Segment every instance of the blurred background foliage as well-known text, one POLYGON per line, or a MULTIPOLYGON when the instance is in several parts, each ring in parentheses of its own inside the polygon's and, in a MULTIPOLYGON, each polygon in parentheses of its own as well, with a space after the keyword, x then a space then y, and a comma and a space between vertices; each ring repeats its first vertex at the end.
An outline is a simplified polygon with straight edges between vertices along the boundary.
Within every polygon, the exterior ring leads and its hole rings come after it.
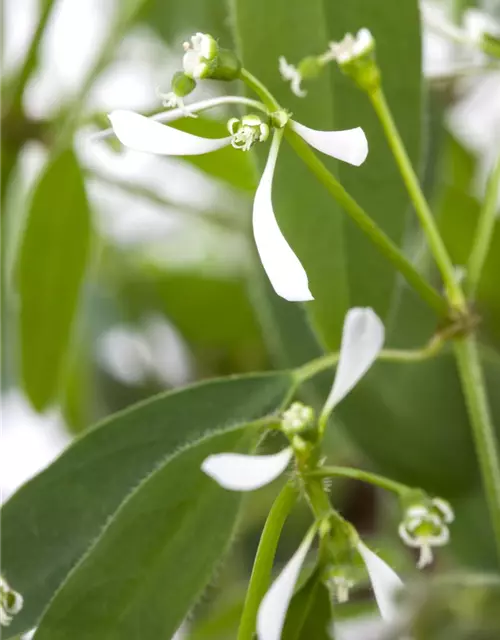
MULTIPOLYGON (((440 286, 385 141, 366 101, 334 68, 309 87, 308 100, 298 101, 277 75, 277 56, 283 54, 293 62, 351 31, 367 25, 376 37, 386 90, 407 146, 420 173, 455 265, 466 263, 489 169, 500 147, 500 70, 480 72, 458 47, 420 29, 417 2, 396 0, 333 2, 235 1, 183 0, 88 0, 79 4, 68 0, 3 0, 2 143, 2 387, 5 448, 4 497, 55 456, 69 440, 95 422, 152 394, 207 378, 300 365, 337 345, 341 321, 349 305, 372 305, 386 322, 390 346, 411 348, 423 345, 438 327, 435 318, 400 281, 356 229, 352 228, 287 148, 280 155, 274 198, 279 220, 310 274, 317 301, 305 309, 274 296, 254 255, 250 222, 251 200, 265 155, 222 150, 209 156, 177 159, 147 156, 120 148, 116 141, 92 142, 89 134, 107 126, 106 113, 117 107, 149 113, 162 110, 158 91, 168 92, 170 77, 180 64, 181 43, 195 31, 212 32, 225 47, 237 42, 244 61, 305 124, 319 128, 365 127, 370 143, 370 159, 362 169, 339 168, 341 181, 424 271, 440 286)), ((450 498, 457 515, 450 548, 439 553, 439 568, 498 569, 454 360, 446 354, 432 362, 411 365, 378 364, 341 408, 339 419, 328 438, 332 464, 362 465, 450 498)), ((195 640, 232 638, 257 542, 275 487, 247 498, 236 542, 188 626, 195 640)), ((397 506, 370 488, 346 480, 333 485, 336 506, 375 546, 393 555, 397 566, 411 572, 413 559, 394 538, 397 506)), ((484 360, 496 422, 500 426, 500 229, 498 225, 478 295, 484 360)), ((222 109, 178 125, 207 138, 222 135, 231 109, 222 109)), ((467 616, 463 609, 448 606, 454 595, 423 602, 429 624, 467 616)), ((295 548, 308 520, 300 508, 288 523, 277 558, 286 559, 295 548)), ((415 638, 497 638, 496 631, 471 636, 452 625, 434 636, 423 626, 415 627, 415 638)), ((304 399, 318 407, 324 399, 332 376, 325 375, 304 387, 304 399)), ((201 83, 195 98, 242 91, 236 84, 201 83)), ((369 615, 361 597, 340 611, 355 633, 359 613, 369 615)), ((500 17, 499 3, 489 2, 484 8, 500 17)), ((483 610, 499 618, 486 595, 483 610)), ((448 11, 448 3, 436 2, 434 11, 448 11)))

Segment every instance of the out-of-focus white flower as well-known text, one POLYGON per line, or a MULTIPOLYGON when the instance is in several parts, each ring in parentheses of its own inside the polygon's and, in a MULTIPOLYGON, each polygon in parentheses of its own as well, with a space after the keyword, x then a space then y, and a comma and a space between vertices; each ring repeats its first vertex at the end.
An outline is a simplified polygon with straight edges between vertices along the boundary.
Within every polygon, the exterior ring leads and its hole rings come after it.
POLYGON ((400 536, 406 545, 420 550, 420 555, 416 566, 421 569, 432 563, 433 559, 432 547, 446 545, 449 541, 450 535, 448 526, 454 519, 454 513, 448 502, 440 498, 435 498, 427 504, 414 504, 407 509, 403 520, 400 524, 398 530, 400 536))
POLYGON ((374 39, 370 31, 366 28, 361 28, 355 36, 350 33, 346 34, 340 42, 333 42, 329 43, 329 53, 325 54, 324 58, 333 59, 340 65, 346 64, 364 56, 373 51, 375 44, 374 39))
POLYGON ((333 385, 323 410, 323 415, 328 415, 334 408, 352 389, 366 373, 376 359, 383 346, 385 332, 383 324, 371 308, 354 308, 349 310, 344 323, 339 360, 333 385))
MULTIPOLYGON (((274 134, 267 162, 255 195, 253 210, 253 224, 255 241, 263 266, 277 294, 290 301, 307 301, 313 299, 304 268, 281 232, 274 213, 271 196, 273 178, 283 131, 277 128, 274 134)), ((128 111, 113 111, 109 117, 115 134, 124 145, 135 150, 169 156, 200 155, 232 145, 245 147, 258 141, 264 137, 262 126, 252 123, 251 142, 247 131, 245 141, 241 140, 241 126, 230 136, 218 139, 207 139, 178 130, 136 113, 128 111)), ((344 131, 319 131, 311 129, 290 119, 288 125, 310 145, 323 153, 357 166, 365 160, 368 150, 367 138, 361 128, 344 131)))
POLYGON ((307 95, 307 91, 302 88, 301 85, 303 79, 299 70, 292 64, 288 63, 284 56, 279 56, 279 71, 283 80, 290 82, 291 91, 298 97, 304 97, 307 95))
POLYGON ((10 587, 3 577, 0 577, 0 626, 8 626, 11 622, 14 616, 22 609, 24 601, 22 595, 10 587))

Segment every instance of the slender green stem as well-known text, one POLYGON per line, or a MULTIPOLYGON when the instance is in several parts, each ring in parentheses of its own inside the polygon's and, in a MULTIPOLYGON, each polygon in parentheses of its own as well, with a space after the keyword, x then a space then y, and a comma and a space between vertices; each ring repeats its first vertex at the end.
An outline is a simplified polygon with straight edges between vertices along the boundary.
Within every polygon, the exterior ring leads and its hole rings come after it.
POLYGON ((243 611, 237 636, 237 640, 253 640, 256 626, 256 619, 259 606, 269 586, 274 558, 280 535, 284 524, 296 500, 298 493, 296 489, 292 484, 288 483, 277 497, 270 511, 262 533, 256 555, 248 589, 246 595, 243 611))
POLYGON ((498 196, 500 189, 500 154, 499 154, 488 184, 484 205, 479 219, 475 237, 467 268, 467 292, 472 299, 475 295, 492 240, 493 234, 495 228, 498 196))
POLYGON ((450 303, 455 307, 462 311, 466 309, 466 300, 455 275, 454 267, 422 190, 393 118, 382 89, 379 88, 369 93, 369 97, 386 134, 387 139, 397 163, 409 194, 413 202, 415 209, 427 238, 432 253, 440 271, 447 291, 450 303))
MULTIPOLYGON (((395 362, 418 362, 429 359, 436 356, 444 346, 445 342, 439 336, 435 336, 427 345, 420 349, 414 350, 388 349, 382 350, 377 359, 378 361, 395 362)), ((301 384, 321 372, 337 364, 341 353, 335 352, 317 358, 309 362, 294 371, 296 378, 301 384)))
POLYGON ((467 406, 485 491, 496 541, 498 556, 500 561, 500 463, 499 459, 500 453, 486 394, 485 382, 481 366, 477 344, 474 336, 470 335, 456 340, 454 344, 455 354, 467 406))
POLYGON ((404 255, 393 241, 383 232, 363 209, 349 194, 311 149, 295 132, 287 128, 285 134, 287 139, 297 153, 317 178, 327 189, 353 220, 403 276, 411 287, 419 294, 421 298, 441 316, 448 316, 448 306, 445 300, 427 281, 404 255))
POLYGON ((408 486, 389 479, 382 476, 358 469, 348 467, 330 466, 325 466, 313 471, 307 475, 314 477, 326 478, 333 477, 343 477, 350 478, 369 483, 380 487, 386 490, 402 495, 411 490, 408 486))
POLYGON ((22 100, 25 88, 38 62, 39 47, 47 26, 55 0, 45 0, 42 4, 40 17, 21 68, 14 83, 10 88, 10 95, 7 101, 7 105, 3 106, 5 112, 7 109, 18 110, 21 108, 22 100))
POLYGON ((240 72, 240 76, 241 80, 259 96, 264 103, 272 112, 280 109, 280 105, 265 85, 246 69, 242 68, 240 72))

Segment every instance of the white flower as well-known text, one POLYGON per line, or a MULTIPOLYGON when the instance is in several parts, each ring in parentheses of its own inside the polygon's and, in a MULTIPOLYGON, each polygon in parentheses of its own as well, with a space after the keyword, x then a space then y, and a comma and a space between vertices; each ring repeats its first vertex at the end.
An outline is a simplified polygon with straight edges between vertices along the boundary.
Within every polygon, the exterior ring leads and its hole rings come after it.
POLYGON ((333 385, 323 410, 322 414, 328 416, 336 405, 345 397, 365 374, 376 359, 383 346, 385 332, 383 324, 371 308, 353 308, 348 311, 343 328, 340 354, 335 377, 333 385))
POLYGON ((301 569, 316 533, 316 527, 312 527, 299 547, 268 591, 264 597, 259 608, 257 619, 257 634, 259 640, 280 640, 287 612, 301 569))
POLYGON ((13 618, 23 607, 23 597, 18 592, 14 591, 2 577, 0 577, 0 626, 8 626, 11 622, 13 618))
POLYGON ((287 62, 284 56, 279 56, 279 71, 282 79, 291 83, 291 91, 298 97, 305 97, 308 93, 301 88, 302 76, 298 69, 293 65, 287 62))
POLYGON ((381 615, 384 620, 391 623, 397 616, 397 609, 395 605, 394 598, 398 591, 402 589, 404 585, 402 581, 390 566, 359 540, 356 547, 364 562, 370 579, 374 595, 381 615))
POLYGON ((451 523, 454 518, 454 513, 448 502, 439 498, 435 498, 428 504, 418 504, 410 506, 406 511, 403 521, 399 524, 398 533, 406 545, 421 550, 417 566, 420 570, 432 563, 433 559, 432 547, 445 545, 449 542, 450 536, 447 524, 451 523))
POLYGON ((185 51, 183 62, 184 73, 188 76, 194 79, 201 79, 208 76, 218 53, 218 44, 210 34, 197 33, 191 38, 191 42, 185 42, 183 46, 185 51))
MULTIPOLYGON (((281 296, 290 301, 306 301, 314 299, 309 289, 307 275, 299 260, 282 234, 274 214, 271 197, 272 182, 283 131, 278 129, 274 134, 266 166, 255 195, 253 210, 253 220, 254 234, 258 251, 264 267, 274 289, 281 296)), ((119 110, 111 113, 109 117, 115 134, 124 145, 136 150, 163 155, 201 155, 230 145, 247 147, 250 139, 252 144, 266 136, 266 129, 253 123, 250 132, 241 133, 242 126, 232 135, 219 139, 202 138, 173 128, 130 111, 119 110)), ((288 125, 309 144, 323 153, 357 166, 365 160, 368 150, 366 136, 360 127, 345 131, 316 131, 289 119, 288 125)))
POLYGON ((279 476, 286 468, 290 462, 293 454, 291 447, 287 447, 279 453, 271 455, 249 455, 230 453, 215 454, 208 457, 203 461, 201 468, 205 473, 215 480, 224 488, 237 491, 249 491, 257 489, 269 483, 279 476))
POLYGON ((350 33, 345 35, 342 41, 329 43, 329 52, 322 57, 324 61, 333 59, 339 64, 344 64, 349 63, 356 59, 362 57, 374 49, 374 39, 371 33, 368 29, 364 28, 359 30, 354 38, 350 33))
POLYGON ((248 151, 258 142, 264 142, 269 136, 269 125, 262 122, 259 116, 252 114, 242 116, 241 120, 237 118, 231 118, 228 123, 228 129, 232 137, 231 145, 236 149, 240 149, 243 151, 248 151))
MULTIPOLYGON (((376 358, 382 346, 384 337, 384 328, 380 320, 371 309, 353 308, 346 314, 339 360, 335 381, 323 412, 331 410, 354 386, 368 369, 376 358)), ((284 470, 292 458, 293 452, 292 448, 288 447, 278 454, 267 456, 261 456, 226 453, 211 455, 202 463, 202 470, 227 489, 248 491, 264 486, 279 476, 284 470)), ((310 412, 299 411, 295 404, 284 415, 284 426, 291 426, 292 433, 296 429, 295 425, 311 417, 310 412)), ((301 409, 310 409, 302 406, 301 409)))

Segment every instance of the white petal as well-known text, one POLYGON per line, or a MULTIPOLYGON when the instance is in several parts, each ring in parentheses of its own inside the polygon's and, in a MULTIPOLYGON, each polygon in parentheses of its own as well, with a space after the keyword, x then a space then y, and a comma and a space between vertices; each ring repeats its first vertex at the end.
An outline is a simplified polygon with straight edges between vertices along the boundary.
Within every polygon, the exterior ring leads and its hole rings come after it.
POLYGON ((299 260, 287 242, 280 230, 273 209, 271 196, 273 175, 275 169, 277 156, 282 135, 282 131, 275 131, 266 166, 255 195, 253 207, 253 226, 255 241, 262 264, 276 293, 289 301, 306 301, 314 299, 309 290, 307 275, 299 260))
POLYGON ((272 455, 248 455, 229 453, 225 453, 212 455, 205 459, 201 467, 204 472, 215 480, 224 488, 237 491, 250 491, 261 487, 269 483, 280 475, 287 468, 292 456, 292 449, 288 447, 279 453, 272 455))
POLYGON ((353 308, 348 311, 344 322, 339 360, 332 389, 322 412, 327 414, 346 396, 369 369, 382 349, 384 338, 384 327, 381 321, 371 308, 353 308))
POLYGON ((347 130, 335 131, 320 131, 309 128, 295 121, 291 120, 290 125, 295 132, 299 135, 310 145, 319 151, 325 154, 353 165, 358 166, 364 162, 368 153, 368 144, 364 131, 359 127, 347 130))
POLYGON ((229 145, 232 137, 217 139, 207 139, 177 130, 131 111, 118 110, 112 112, 109 116, 114 132, 122 144, 135 150, 164 155, 200 155, 214 151, 229 145))
POLYGON ((280 640, 288 608, 303 564, 315 535, 316 529, 312 528, 308 533, 295 553, 265 595, 259 608, 257 619, 257 634, 259 640, 280 640))
POLYGON ((390 566, 361 542, 356 546, 358 551, 362 557, 367 569, 376 601, 382 617, 385 621, 394 621, 397 617, 398 612, 394 600, 396 593, 405 586, 402 581, 390 566))

